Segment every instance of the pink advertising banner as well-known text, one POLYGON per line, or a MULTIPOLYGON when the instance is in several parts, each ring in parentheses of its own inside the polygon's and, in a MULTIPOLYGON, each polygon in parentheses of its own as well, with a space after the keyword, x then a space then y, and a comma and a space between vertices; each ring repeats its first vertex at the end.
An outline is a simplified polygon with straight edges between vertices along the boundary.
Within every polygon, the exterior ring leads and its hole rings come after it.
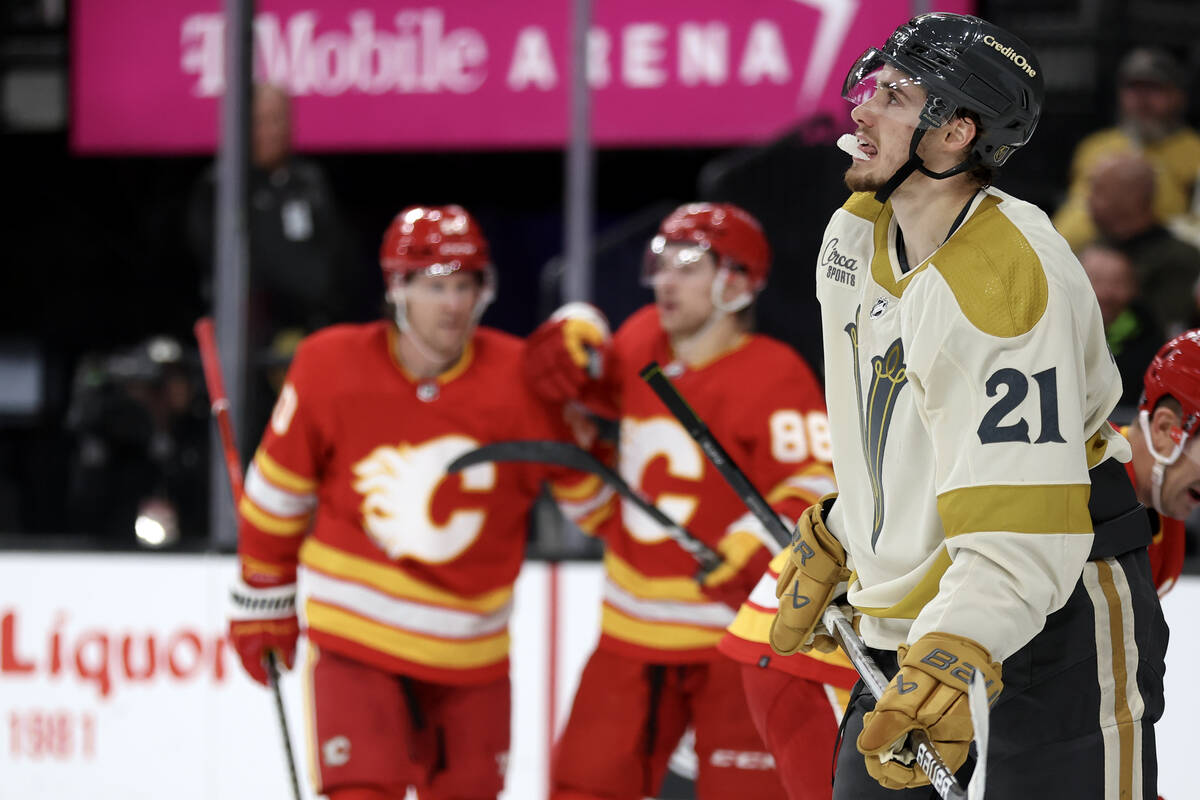
MULTIPOLYGON (((297 146, 304 150, 425 150, 559 147, 567 140, 570 75, 570 0, 430 0, 416 3, 376 0, 259 0, 254 26, 256 79, 284 86, 294 97, 297 146)), ((866 47, 880 44, 912 11, 908 0, 595 0, 588 40, 588 79, 593 92, 593 137, 601 147, 726 144, 764 140, 816 112, 846 113, 839 85, 852 60, 866 47)), ((220 97, 224 89, 225 24, 219 0, 76 0, 72 6, 72 145, 80 153, 176 153, 212 151, 217 138, 220 97)), ((973 0, 932 0, 933 10, 969 11, 973 0)))

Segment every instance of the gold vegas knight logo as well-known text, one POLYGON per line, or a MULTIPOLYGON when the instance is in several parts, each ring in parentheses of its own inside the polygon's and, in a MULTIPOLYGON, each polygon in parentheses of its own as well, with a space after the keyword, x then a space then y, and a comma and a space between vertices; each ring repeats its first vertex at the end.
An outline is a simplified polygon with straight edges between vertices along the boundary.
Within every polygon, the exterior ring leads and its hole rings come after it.
MULTIPOLYGON (((900 392, 907 380, 902 341, 898 338, 889 346, 883 356, 874 356, 871 360, 872 374, 865 401, 861 381, 857 323, 852 321, 843 328, 851 340, 854 364, 854 373, 864 456, 870 481, 874 503, 871 542, 873 552, 884 521, 884 501, 882 476, 884 452, 888 430, 900 392)), ((855 315, 857 321, 860 306, 855 315)))

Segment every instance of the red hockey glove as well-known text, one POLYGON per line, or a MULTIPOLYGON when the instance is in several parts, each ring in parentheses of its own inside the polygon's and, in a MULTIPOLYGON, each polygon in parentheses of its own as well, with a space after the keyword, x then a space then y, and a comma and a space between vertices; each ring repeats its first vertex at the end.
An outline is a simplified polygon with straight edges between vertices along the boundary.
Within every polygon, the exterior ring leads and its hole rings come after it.
POLYGON ((929 785, 929 779, 917 765, 907 742, 908 731, 925 729, 949 769, 956 771, 965 761, 973 734, 967 692, 972 676, 977 669, 982 675, 990 703, 998 697, 1002 688, 1000 663, 992 661, 987 650, 971 639, 946 633, 930 633, 920 638, 911 648, 903 645, 898 650, 900 669, 876 704, 875 709, 864 716, 864 727, 857 740, 857 747, 864 755, 868 772, 885 788, 900 789, 929 785))
POLYGON ((815 649, 830 654, 837 649, 836 643, 821 623, 824 610, 837 594, 839 587, 850 575, 843 547, 824 525, 824 517, 832 507, 836 497, 834 493, 825 496, 801 515, 794 532, 789 559, 781 571, 776 590, 779 607, 770 629, 769 640, 773 649, 782 656, 815 649))
POLYGON ((239 578, 231 588, 230 628, 229 635, 246 671, 252 679, 265 686, 269 685, 265 664, 267 652, 274 650, 280 660, 288 670, 293 666, 299 630, 296 608, 296 584, 290 583, 267 587, 252 586, 239 578))
POLYGON ((523 366, 527 382, 536 394, 547 402, 560 403, 579 398, 585 384, 598 376, 590 373, 594 359, 602 359, 611 338, 607 321, 599 310, 587 303, 568 303, 559 309, 530 335, 526 341, 523 366))
POLYGON ((764 543, 764 538, 768 535, 753 514, 748 513, 730 525, 722 539, 718 542, 716 550, 723 558, 723 563, 705 577, 701 585, 701 592, 710 599, 724 603, 737 611, 763 575, 773 555, 764 543))

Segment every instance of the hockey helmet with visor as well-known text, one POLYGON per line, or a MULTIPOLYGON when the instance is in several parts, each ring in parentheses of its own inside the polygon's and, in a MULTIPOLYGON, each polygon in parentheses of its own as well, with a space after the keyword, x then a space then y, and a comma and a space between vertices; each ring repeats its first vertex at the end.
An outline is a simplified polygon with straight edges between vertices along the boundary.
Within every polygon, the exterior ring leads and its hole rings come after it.
POLYGON ((882 202, 914 171, 942 180, 980 165, 995 167, 1003 165, 1014 152, 1029 141, 1038 123, 1044 98, 1044 78, 1032 47, 1008 32, 977 17, 949 13, 923 14, 898 27, 881 48, 870 48, 862 54, 848 72, 843 85, 843 97, 856 105, 870 101, 880 89, 924 96, 910 144, 910 158, 875 196, 882 202), (926 168, 916 151, 925 132, 943 125, 968 111, 977 116, 980 127, 967 158, 951 169, 936 173, 926 168))
POLYGON ((681 206, 665 218, 647 248, 643 264, 642 283, 650 287, 668 269, 692 271, 707 258, 711 258, 719 273, 713 285, 713 303, 721 311, 734 311, 745 307, 765 285, 769 271, 771 256, 770 248, 761 226, 753 216, 736 205, 728 203, 692 203, 681 206), (730 271, 742 271, 750 279, 751 291, 730 302, 721 300, 730 271))

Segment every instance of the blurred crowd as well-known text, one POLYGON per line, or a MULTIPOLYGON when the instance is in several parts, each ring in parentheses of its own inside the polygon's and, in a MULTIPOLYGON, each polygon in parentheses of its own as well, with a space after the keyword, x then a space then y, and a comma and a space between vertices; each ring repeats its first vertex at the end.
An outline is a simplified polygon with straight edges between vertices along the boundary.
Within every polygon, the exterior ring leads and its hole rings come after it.
MULTIPOLYGON (((1190 76, 1183 63, 1162 49, 1135 49, 1120 62, 1115 89, 1117 116, 1110 127, 1087 134, 1076 146, 1059 206, 1045 209, 1076 252, 1096 292, 1111 348, 1126 389, 1114 417, 1123 423, 1132 419, 1146 365, 1166 338, 1200 323, 1200 135, 1187 121, 1190 76)), ((136 528, 143 544, 166 544, 180 539, 204 542, 208 529, 209 429, 206 396, 193 343, 158 335, 129 348, 86 354, 75 367, 65 426, 71 436, 70 477, 65 493, 72 527, 131 542, 136 528)), ((381 299, 373 270, 344 268, 355 260, 342 214, 321 166, 292 152, 292 115, 288 96, 278 88, 260 85, 255 90, 249 208, 251 230, 248 319, 249 384, 241 446, 248 448, 266 423, 283 368, 303 335, 334 322, 377 315, 381 299)), ((195 288, 204 305, 211 305, 214 173, 210 167, 197 177, 182 223, 201 284, 195 288)), ((0 500, 7 496, 0 479, 0 500)))
POLYGON ((1119 411, 1128 421, 1137 402, 1144 371, 1159 344, 1200 321, 1200 195, 1195 191, 1200 170, 1200 133, 1185 123, 1189 77, 1183 65, 1166 51, 1141 47, 1127 54, 1118 68, 1117 105, 1119 114, 1115 125, 1088 135, 1075 148, 1066 200, 1053 216, 1054 223, 1078 255, 1098 296, 1110 347, 1121 372, 1124 390, 1119 411))

